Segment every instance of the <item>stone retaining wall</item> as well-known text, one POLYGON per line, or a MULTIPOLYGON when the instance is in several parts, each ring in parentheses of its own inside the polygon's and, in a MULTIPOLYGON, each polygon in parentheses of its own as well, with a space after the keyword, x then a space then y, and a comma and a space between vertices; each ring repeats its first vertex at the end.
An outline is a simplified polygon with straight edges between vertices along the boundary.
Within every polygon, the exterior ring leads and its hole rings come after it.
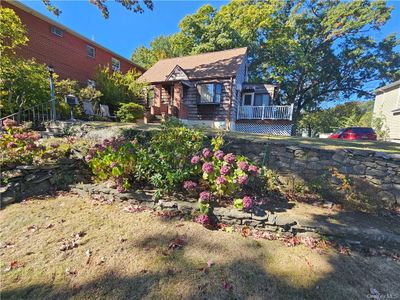
MULTIPOLYGON (((185 214, 191 215, 198 212, 198 203, 197 199, 191 199, 185 196, 184 201, 177 198, 177 196, 173 197, 164 196, 162 199, 155 200, 152 196, 154 191, 139 190, 135 191, 128 191, 124 193, 120 193, 114 188, 108 186, 107 183, 99 183, 95 184, 78 184, 73 187, 71 191, 81 196, 89 196, 99 200, 111 202, 119 202, 126 201, 137 204, 140 204, 155 210, 171 210, 185 214)), ((259 209, 249 212, 240 211, 234 208, 224 207, 216 207, 211 210, 214 217, 220 222, 228 224, 246 225, 261 229, 280 232, 287 231, 295 232, 300 231, 305 231, 300 228, 295 220, 288 216, 284 216, 279 214, 275 214, 266 210, 259 209)))
POLYGON ((82 167, 83 165, 80 160, 72 159, 61 159, 56 163, 37 166, 33 165, 24 165, 16 166, 15 169, 2 171, 1 174, 3 183, 0 188, 1 207, 13 203, 23 200, 29 197, 36 196, 46 195, 55 191, 58 190, 67 188, 69 184, 79 182, 85 180, 85 171, 82 167))
MULTIPOLYGON (((367 201, 375 207, 392 209, 400 204, 400 154, 389 154, 380 152, 348 149, 336 150, 327 150, 305 145, 291 145, 264 139, 250 138, 243 139, 226 137, 226 143, 225 150, 248 156, 252 160, 262 163, 273 169, 285 179, 294 179, 308 183, 318 181, 320 185, 332 187, 338 191, 343 191, 343 180, 337 177, 343 175, 350 183, 350 189, 355 192, 362 201, 367 201)), ((342 192, 348 194, 350 190, 342 192)))

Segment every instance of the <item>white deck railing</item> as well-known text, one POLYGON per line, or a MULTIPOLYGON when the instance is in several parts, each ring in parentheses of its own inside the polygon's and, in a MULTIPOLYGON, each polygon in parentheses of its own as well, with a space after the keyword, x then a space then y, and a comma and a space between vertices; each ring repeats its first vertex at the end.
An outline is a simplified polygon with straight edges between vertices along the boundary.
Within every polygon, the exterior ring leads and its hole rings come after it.
POLYGON ((253 119, 262 120, 267 119, 288 120, 292 120, 293 112, 293 103, 292 105, 282 106, 239 106, 238 109, 237 119, 247 119, 251 120, 253 119))

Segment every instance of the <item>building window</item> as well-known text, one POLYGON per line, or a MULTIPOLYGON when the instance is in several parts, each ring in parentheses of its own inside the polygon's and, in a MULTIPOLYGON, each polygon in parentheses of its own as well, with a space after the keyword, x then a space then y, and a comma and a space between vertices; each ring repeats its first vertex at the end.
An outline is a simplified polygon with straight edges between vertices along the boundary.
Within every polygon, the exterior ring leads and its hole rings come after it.
POLYGON ((87 56, 91 58, 95 58, 95 48, 89 45, 87 45, 87 56))
POLYGON ((245 106, 251 106, 253 105, 253 101, 254 95, 253 93, 244 93, 242 97, 242 105, 245 106))
POLYGON ((254 99, 254 106, 268 106, 270 101, 270 99, 269 94, 265 93, 261 94, 255 94, 254 99))
POLYGON ((92 87, 95 88, 96 86, 96 82, 94 80, 88 79, 87 81, 87 85, 92 87))
POLYGON ((63 37, 63 30, 60 29, 60 28, 53 26, 51 28, 51 32, 55 35, 61 37, 63 37))
POLYGON ((210 83, 208 84, 201 84, 197 85, 197 89, 200 96, 200 103, 205 104, 214 104, 212 103, 218 104, 221 102, 222 84, 218 83, 210 83))
POLYGON ((112 63, 112 70, 116 71, 120 71, 120 61, 118 59, 114 58, 113 57, 111 61, 112 63))

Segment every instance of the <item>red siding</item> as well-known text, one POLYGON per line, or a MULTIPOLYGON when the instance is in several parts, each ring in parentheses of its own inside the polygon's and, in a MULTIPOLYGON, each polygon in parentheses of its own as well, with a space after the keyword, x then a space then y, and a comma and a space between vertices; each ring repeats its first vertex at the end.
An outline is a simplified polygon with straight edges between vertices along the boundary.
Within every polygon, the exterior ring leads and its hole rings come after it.
POLYGON ((64 30, 63 31, 63 37, 58 37, 51 32, 51 27, 54 25, 11 4, 3 1, 2 6, 10 8, 14 10, 26 27, 27 33, 29 40, 27 46, 21 47, 16 53, 25 58, 30 58, 34 57, 39 63, 52 64, 57 74, 62 78, 68 78, 76 80, 85 84, 88 79, 93 79, 96 70, 99 65, 105 66, 107 65, 111 66, 111 58, 114 57, 120 61, 121 72, 125 73, 129 70, 134 69, 141 73, 144 71, 128 61, 116 56, 109 52, 92 44, 87 41, 64 30), (87 45, 94 47, 96 52, 95 58, 91 58, 87 56, 87 45))

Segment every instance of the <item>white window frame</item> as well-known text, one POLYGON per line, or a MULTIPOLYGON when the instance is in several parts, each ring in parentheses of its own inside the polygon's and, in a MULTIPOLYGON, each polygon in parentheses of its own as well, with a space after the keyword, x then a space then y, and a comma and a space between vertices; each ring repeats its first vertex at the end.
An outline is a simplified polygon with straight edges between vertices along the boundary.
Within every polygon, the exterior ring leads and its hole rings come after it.
POLYGON ((86 45, 86 49, 87 55, 89 58, 95 58, 96 56, 96 51, 95 47, 94 47, 90 45, 86 45), (89 49, 93 49, 93 56, 89 55, 89 49))
POLYGON ((253 106, 254 102, 254 93, 253 93, 247 92, 249 93, 243 93, 242 96, 241 106, 253 106), (246 105, 244 104, 246 94, 247 95, 251 95, 251 103, 250 105, 246 105))
POLYGON ((111 66, 112 70, 116 71, 120 71, 121 67, 121 64, 119 59, 112 57, 111 60, 111 66), (114 66, 114 62, 118 62, 118 68, 115 68, 114 66))
POLYGON ((59 37, 63 37, 63 35, 64 31, 60 28, 55 26, 51 26, 51 33, 59 37))

